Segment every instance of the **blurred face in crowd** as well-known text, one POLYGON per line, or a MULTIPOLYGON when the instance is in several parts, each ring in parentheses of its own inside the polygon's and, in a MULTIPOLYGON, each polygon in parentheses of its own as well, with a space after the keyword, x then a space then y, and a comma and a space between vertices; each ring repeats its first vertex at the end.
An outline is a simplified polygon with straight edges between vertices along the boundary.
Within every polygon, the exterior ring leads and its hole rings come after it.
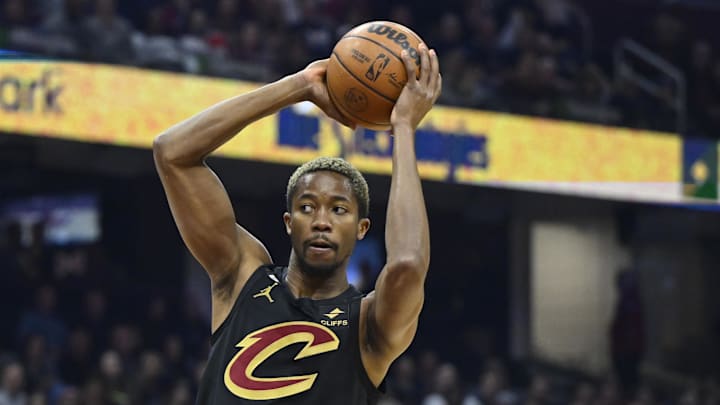
POLYGON ((192 398, 188 384, 182 381, 175 385, 172 391, 170 405, 190 405, 192 402, 192 398))
POLYGON ((198 35, 204 35, 206 32, 208 27, 207 20, 207 15, 202 9, 196 9, 191 12, 190 19, 190 24, 189 32, 198 35))
POLYGON ((80 405, 80 396, 76 388, 71 387, 65 389, 62 393, 57 403, 59 405, 80 405))
POLYGON ((83 398, 87 404, 99 404, 103 403, 104 397, 104 391, 103 386, 101 381, 94 379, 86 383, 83 389, 83 398))
POLYGON ((100 360, 100 369, 103 376, 111 380, 114 380, 120 377, 122 373, 122 364, 121 360, 119 356, 116 352, 112 351, 106 351, 102 356, 100 360))
POLYGON ((40 335, 32 335, 27 339, 26 343, 25 352, 26 360, 33 362, 42 362, 46 360, 47 348, 46 342, 44 337, 40 335))
POLYGON ((92 319, 99 319, 103 317, 105 313, 106 305, 106 301, 105 297, 102 292, 98 291, 92 291, 87 294, 86 299, 86 306, 88 314, 92 319))
POLYGON ((462 33, 461 29, 462 23, 460 19, 456 14, 452 13, 447 13, 442 16, 440 23, 440 30, 442 39, 447 42, 452 43, 460 43, 462 39, 462 33))
POLYGON ((359 219, 359 206, 349 179, 341 174, 329 171, 315 171, 304 175, 298 181, 296 190, 292 198, 291 212, 284 214, 286 230, 291 239, 292 248, 301 270, 312 276, 329 276, 337 269, 347 263, 357 240, 363 238, 369 227, 368 218, 359 219))
POLYGON ((143 354, 141 361, 142 367, 142 373, 144 377, 152 379, 160 376, 164 368, 163 365, 162 358, 157 353, 153 352, 148 352, 143 354))
POLYGON ((178 336, 172 335, 165 340, 164 353, 167 359, 174 362, 181 362, 183 355, 183 347, 181 339, 178 336))
POLYGON ((218 15, 223 15, 230 16, 235 15, 238 11, 238 4, 237 0, 220 0, 218 3, 218 15))
POLYGON ((504 379, 501 373, 497 370, 490 370, 482 375, 480 383, 480 390, 484 398, 488 399, 493 398, 502 390, 504 383, 504 379))
POLYGON ((37 305, 39 310, 44 313, 51 313, 55 309, 56 303, 56 298, 55 291, 52 287, 48 286, 43 286, 38 290, 37 297, 37 305))
POLYGON ((130 355, 137 347, 139 343, 138 341, 137 330, 135 327, 128 325, 116 325, 113 329, 111 337, 111 347, 120 354, 124 356, 130 355))
POLYGON ((21 0, 6 0, 5 2, 3 12, 4 10, 5 19, 10 22, 20 23, 24 22, 26 16, 25 3, 21 0))
POLYGON ((114 0, 96 0, 96 11, 98 15, 105 17, 109 17, 115 15, 115 4, 114 0))
POLYGON ((47 405, 47 401, 45 396, 44 394, 39 392, 36 392, 32 394, 28 400, 28 405, 47 405))
POLYGON ((12 363, 7 366, 3 372, 2 379, 2 388, 7 392, 13 394, 19 392, 22 388, 24 381, 24 372, 23 368, 20 364, 16 363, 12 363))
POLYGON ((459 384, 459 380, 456 368, 451 364, 447 363, 442 365, 438 368, 435 380, 435 388, 436 392, 443 393, 448 393, 458 388, 459 384))
POLYGON ((74 356, 81 357, 86 356, 90 354, 90 350, 91 344, 90 337, 86 331, 81 329, 79 329, 72 332, 70 336, 68 344, 71 352, 74 356))
POLYGON ((413 380, 415 373, 415 364, 412 358, 408 356, 403 356, 396 361, 393 366, 393 378, 396 380, 413 380))

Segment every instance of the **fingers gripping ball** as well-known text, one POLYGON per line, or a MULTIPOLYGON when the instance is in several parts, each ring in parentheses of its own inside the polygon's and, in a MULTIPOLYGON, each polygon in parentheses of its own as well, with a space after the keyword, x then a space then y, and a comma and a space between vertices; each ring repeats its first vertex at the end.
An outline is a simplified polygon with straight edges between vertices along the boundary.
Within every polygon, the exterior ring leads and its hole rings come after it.
POLYGON ((357 26, 345 34, 334 47, 327 69, 327 83, 331 99, 338 110, 348 118, 363 127, 379 130, 389 129, 392 110, 407 80, 406 68, 401 57, 401 51, 406 50, 415 63, 417 77, 420 69, 420 55, 417 47, 422 41, 419 36, 405 26, 396 23, 384 21, 374 21, 357 26))

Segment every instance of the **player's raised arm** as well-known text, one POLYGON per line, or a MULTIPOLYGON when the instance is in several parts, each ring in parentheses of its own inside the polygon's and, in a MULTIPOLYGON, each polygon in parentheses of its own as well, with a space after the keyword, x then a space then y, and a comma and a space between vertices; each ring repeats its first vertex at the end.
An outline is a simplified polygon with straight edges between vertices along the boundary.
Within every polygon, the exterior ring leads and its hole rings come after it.
MULTIPOLYGON (((306 100, 313 101, 333 117, 340 117, 328 103, 324 83, 326 61, 316 61, 302 71, 248 93, 224 101, 170 128, 156 138, 153 147, 155 162, 174 218, 183 239, 189 249, 210 275, 213 285, 214 298, 224 295, 231 300, 257 266, 271 262, 271 258, 263 245, 246 230, 237 225, 233 209, 226 191, 217 176, 205 163, 205 158, 249 124, 294 103, 306 100)), ((254 142, 250 133, 243 141, 254 142)))
POLYGON ((429 51, 425 45, 420 45, 421 73, 419 79, 415 79, 415 63, 404 51, 403 57, 409 79, 394 108, 391 119, 394 135, 393 168, 385 234, 387 262, 377 281, 375 292, 368 297, 367 324, 367 342, 370 348, 370 363, 368 369, 380 369, 381 373, 373 378, 378 383, 392 361, 408 347, 414 337, 424 297, 424 283, 429 264, 430 248, 428 222, 415 153, 415 129, 439 96, 441 85, 437 56, 434 51, 429 51))

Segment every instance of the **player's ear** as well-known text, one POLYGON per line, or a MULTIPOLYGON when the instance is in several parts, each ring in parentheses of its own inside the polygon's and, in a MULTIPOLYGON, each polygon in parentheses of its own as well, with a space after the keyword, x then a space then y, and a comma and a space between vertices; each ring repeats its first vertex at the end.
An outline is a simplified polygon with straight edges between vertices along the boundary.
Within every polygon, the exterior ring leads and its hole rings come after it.
POLYGON ((369 229, 371 224, 369 218, 361 218, 358 224, 357 233, 357 238, 358 240, 362 240, 365 236, 369 229))
POLYGON ((283 219, 285 226, 287 235, 291 235, 291 215, 287 212, 286 211, 283 215, 283 219))

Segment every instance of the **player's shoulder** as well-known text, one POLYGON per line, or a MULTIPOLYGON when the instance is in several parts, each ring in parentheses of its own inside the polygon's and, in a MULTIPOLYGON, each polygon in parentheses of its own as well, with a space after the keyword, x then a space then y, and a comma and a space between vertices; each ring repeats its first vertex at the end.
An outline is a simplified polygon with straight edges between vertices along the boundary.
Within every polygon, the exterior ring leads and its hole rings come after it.
POLYGON ((262 282, 268 280, 268 279, 279 283, 286 277, 287 266, 278 265, 270 263, 272 264, 259 264, 253 271, 242 289, 253 288, 250 286, 256 282, 262 282))

